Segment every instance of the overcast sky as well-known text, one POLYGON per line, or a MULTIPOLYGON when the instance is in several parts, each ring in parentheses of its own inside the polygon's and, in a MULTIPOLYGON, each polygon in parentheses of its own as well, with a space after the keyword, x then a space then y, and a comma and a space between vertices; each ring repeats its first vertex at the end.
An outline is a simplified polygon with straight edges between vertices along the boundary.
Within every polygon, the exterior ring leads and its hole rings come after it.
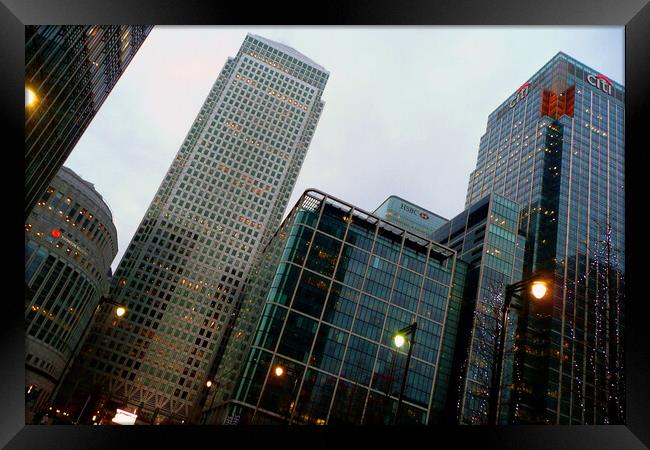
POLYGON ((154 28, 64 164, 92 183, 110 206, 118 233, 119 252, 112 265, 114 271, 228 55, 235 56, 248 31, 293 47, 326 68, 331 74, 323 95, 325 107, 287 209, 291 208, 305 189, 315 187, 371 212, 392 193, 450 219, 463 210, 468 178, 475 165, 480 137, 485 132, 488 115, 560 50, 624 85, 624 27, 198 27, 158 26, 154 28))

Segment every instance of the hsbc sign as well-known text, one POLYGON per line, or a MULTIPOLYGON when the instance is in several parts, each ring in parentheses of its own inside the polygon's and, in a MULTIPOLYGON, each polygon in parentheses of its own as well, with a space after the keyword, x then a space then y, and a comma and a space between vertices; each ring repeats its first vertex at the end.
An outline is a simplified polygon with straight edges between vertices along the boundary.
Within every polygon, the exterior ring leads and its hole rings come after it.
POLYGON ((610 95, 613 95, 614 89, 613 84, 611 80, 604 76, 599 74, 597 75, 589 74, 586 78, 587 82, 591 85, 597 88, 610 95))
POLYGON ((420 218, 421 218, 428 221, 429 217, 425 212, 421 212, 414 208, 410 206, 403 203, 401 205, 401 209, 411 214, 418 214, 420 218))

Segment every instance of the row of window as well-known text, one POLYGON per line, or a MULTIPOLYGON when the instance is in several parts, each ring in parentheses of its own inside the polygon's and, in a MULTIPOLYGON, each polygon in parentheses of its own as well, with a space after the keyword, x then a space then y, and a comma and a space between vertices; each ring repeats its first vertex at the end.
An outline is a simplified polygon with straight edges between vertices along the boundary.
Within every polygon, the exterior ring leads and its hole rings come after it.
POLYGON ((102 249, 109 241, 114 248, 115 246, 108 230, 92 213, 78 203, 74 202, 70 197, 50 186, 46 191, 38 204, 43 207, 56 212, 63 217, 65 217, 67 222, 73 227, 78 227, 79 231, 86 234, 90 240, 95 241, 100 248, 102 249))

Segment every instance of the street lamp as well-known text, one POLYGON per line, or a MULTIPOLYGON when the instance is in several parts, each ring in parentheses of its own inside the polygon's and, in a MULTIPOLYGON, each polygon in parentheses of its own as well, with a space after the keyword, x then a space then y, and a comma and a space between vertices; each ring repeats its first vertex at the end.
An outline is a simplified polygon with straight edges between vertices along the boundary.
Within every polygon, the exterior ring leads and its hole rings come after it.
MULTIPOLYGON (((218 394, 222 379, 228 376, 237 370, 237 368, 233 368, 220 375, 220 378, 214 382, 212 380, 208 379, 205 384, 206 392, 205 391, 206 398, 200 402, 199 402, 197 407, 203 407, 207 399, 210 394, 208 391, 212 390, 213 385, 214 387, 214 392, 211 397, 209 407, 201 412, 195 413, 201 415, 200 420, 201 425, 205 424, 208 418, 212 413, 214 401, 218 394)), ((221 406, 223 403, 217 405, 217 408, 221 406)))
POLYGON ((31 108, 37 104, 38 100, 39 100, 37 95, 33 89, 29 87, 25 86, 25 107, 27 108, 31 108))
MULTIPOLYGON (((287 371, 282 365, 278 364, 274 369, 274 375, 278 378, 284 377, 287 371)), ((294 377, 295 378, 293 386, 291 391, 289 400, 295 402, 294 398, 296 394, 295 392, 297 387, 300 376, 296 373, 294 377)), ((288 425, 290 424, 290 418, 293 413, 293 409, 291 407, 291 403, 289 403, 289 407, 287 412, 285 415, 285 419, 288 425)))
MULTIPOLYGON (((527 289, 534 299, 539 300, 543 299, 548 293, 548 282, 537 275, 535 275, 513 284, 507 285, 505 289, 505 296, 503 304, 501 308, 499 319, 501 324, 499 336, 495 340, 496 348, 490 388, 488 418, 489 425, 496 425, 498 420, 499 397, 501 376, 505 343, 506 329, 508 318, 513 296, 527 289)), ((499 329, 498 322, 495 329, 499 329)))
MULTIPOLYGON (((207 418, 208 413, 211 413, 212 406, 217 393, 215 392, 212 396, 209 408, 205 414, 202 414, 201 420, 200 424, 204 425, 207 418)), ((205 384, 206 389, 210 390, 213 385, 213 383, 211 380, 207 380, 205 384)), ((215 390, 219 388, 220 382, 221 381, 217 381, 217 383, 215 387, 215 390)), ((205 394, 210 396, 209 392, 205 394)))
POLYGON ((397 348, 401 348, 406 342, 408 340, 409 344, 409 348, 399 396, 394 420, 394 424, 397 424, 399 419, 408 373, 412 351, 415 344, 415 333, 417 329, 417 323, 413 322, 412 324, 398 331, 394 338, 394 343, 397 348), (410 339, 406 338, 410 335, 410 339))
MULTIPOLYGON (((52 393, 50 400, 51 404, 53 404, 62 382, 70 365, 74 358, 80 345, 85 340, 86 334, 90 326, 94 321, 94 317, 99 310, 102 304, 107 303, 116 306, 115 314, 118 318, 122 318, 126 313, 127 309, 124 305, 117 302, 108 297, 101 297, 97 305, 83 331, 64 367, 52 393)), ((77 421, 81 418, 81 413, 77 421)))

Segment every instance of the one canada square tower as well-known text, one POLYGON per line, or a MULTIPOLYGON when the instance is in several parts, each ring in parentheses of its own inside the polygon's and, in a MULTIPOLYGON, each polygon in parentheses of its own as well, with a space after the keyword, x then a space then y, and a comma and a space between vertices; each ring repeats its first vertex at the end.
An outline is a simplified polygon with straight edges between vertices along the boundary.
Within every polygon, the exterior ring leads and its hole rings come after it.
POLYGON ((72 370, 59 397, 61 403, 70 399, 79 406, 89 399, 93 412, 118 408, 137 413, 139 423, 182 423, 191 417, 233 315, 238 297, 255 255, 279 226, 324 105, 321 97, 330 73, 291 47, 248 33, 236 57, 228 59, 216 80, 142 220, 114 275, 111 290, 112 299, 127 306, 128 312, 123 319, 113 319, 109 308, 99 311, 96 324, 80 354, 79 370, 72 370))

